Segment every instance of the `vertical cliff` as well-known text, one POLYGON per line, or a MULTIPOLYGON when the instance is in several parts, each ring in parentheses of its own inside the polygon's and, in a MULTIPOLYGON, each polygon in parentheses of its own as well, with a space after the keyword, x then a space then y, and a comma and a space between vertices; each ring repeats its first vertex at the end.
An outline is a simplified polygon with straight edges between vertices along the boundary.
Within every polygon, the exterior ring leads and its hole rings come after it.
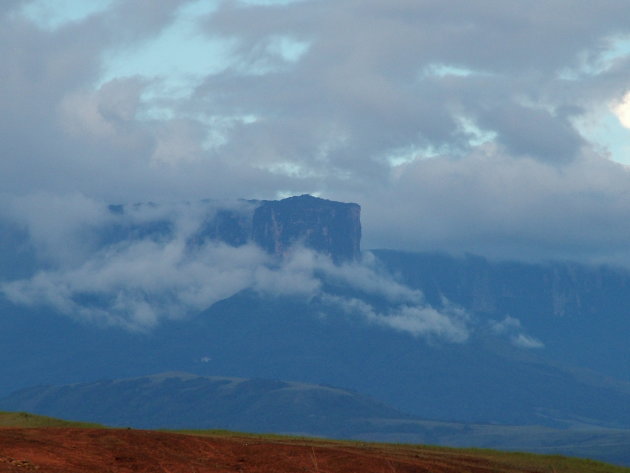
MULTIPOLYGON (((209 200, 201 202, 203 220, 197 230, 188 237, 187 244, 194 248, 212 241, 221 242, 234 247, 238 247, 253 242, 270 254, 280 257, 286 254, 294 245, 300 245, 331 257, 335 263, 357 261, 360 257, 360 241, 361 237, 360 208, 359 204, 338 202, 305 195, 274 201, 240 200, 222 203, 209 200)), ((136 204, 132 206, 118 205, 109 205, 109 212, 120 219, 102 234, 103 243, 112 244, 130 238, 174 238, 175 225, 168 211, 160 213, 157 204, 136 204), (140 215, 133 217, 134 211, 140 215), (156 210, 152 216, 150 210, 156 210)), ((188 204, 182 206, 183 211, 188 211, 188 204)))
POLYGON ((205 221, 197 235, 190 242, 196 245, 208 240, 220 241, 232 246, 240 246, 252 241, 269 253, 280 257, 286 254, 291 247, 297 244, 330 256, 336 264, 360 259, 360 241, 361 237, 360 208, 358 204, 337 202, 314 197, 309 195, 302 195, 276 201, 244 201, 247 205, 217 210, 205 221))
POLYGON ((252 226, 252 213, 248 207, 236 209, 219 209, 211 217, 206 219, 202 225, 199 232, 191 239, 191 243, 196 244, 200 244, 206 241, 211 240, 220 241, 234 247, 238 247, 246 244, 251 240, 252 226))
POLYGON ((279 256, 284 255, 291 246, 299 244, 330 256, 337 263, 359 260, 360 254, 361 227, 360 222, 360 208, 358 204, 337 202, 318 198, 308 195, 301 195, 277 201, 262 201, 259 207, 254 211, 252 230, 252 240, 268 252, 279 256))

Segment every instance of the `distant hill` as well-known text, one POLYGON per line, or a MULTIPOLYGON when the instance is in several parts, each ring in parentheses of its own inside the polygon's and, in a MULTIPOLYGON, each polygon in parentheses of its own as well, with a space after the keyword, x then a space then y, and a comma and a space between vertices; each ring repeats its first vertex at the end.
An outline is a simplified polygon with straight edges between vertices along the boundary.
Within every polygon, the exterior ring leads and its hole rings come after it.
POLYGON ((334 385, 360 393, 421 418, 455 422, 542 425, 553 427, 596 426, 611 428, 630 428, 630 383, 561 363, 548 357, 545 350, 529 350, 517 347, 497 336, 481 333, 462 343, 433 343, 404 332, 385 329, 331 306, 321 299, 304 300, 298 297, 266 297, 250 292, 244 292, 218 303, 191 320, 167 322, 150 333, 130 333, 115 329, 90 326, 45 312, 30 312, 9 305, 0 319, 0 349, 4 362, 0 369, 0 389, 6 394, 18 388, 41 384, 58 385, 93 379, 118 378, 172 370, 191 372, 199 375, 294 380, 306 383, 334 385))
MULTIPOLYGON (((412 417, 355 393, 331 387, 279 381, 275 380, 204 377, 181 373, 166 373, 152 376, 59 386, 43 386, 21 390, 0 401, 1 409, 24 410, 66 418, 78 419, 120 427, 184 429, 188 430, 215 429, 249 432, 266 432, 375 441, 469 447, 495 448, 507 450, 559 454, 598 459, 618 464, 630 465, 630 430, 598 429, 554 429, 537 426, 510 426, 431 421, 412 417)), ((89 426, 20 412, 0 414, 0 425, 31 427, 89 426)))
MULTIPOLYGON (((565 262, 532 263, 493 261, 481 257, 379 250, 359 254, 361 231, 358 205, 300 196, 278 201, 239 201, 224 208, 208 202, 160 207, 156 204, 110 206, 104 220, 85 234, 99 251, 81 256, 77 272, 73 261, 61 266, 40 257, 25 228, 0 224, 0 281, 7 290, 0 295, 0 397, 27 387, 9 408, 25 411, 37 406, 43 413, 123 425, 191 425, 189 421, 211 419, 218 427, 260 431, 295 432, 458 444, 472 437, 478 446, 524 446, 522 432, 534 429, 549 443, 573 451, 591 444, 580 433, 601 429, 593 445, 600 449, 602 435, 611 440, 611 449, 630 451, 624 429, 630 429, 630 270, 565 262), (212 413, 213 403, 200 404, 197 414, 184 413, 187 396, 203 398, 204 391, 228 416, 199 417, 198 412, 212 413), (188 372, 205 378, 146 381, 145 374, 171 371, 188 372), (513 426, 524 427, 509 445, 493 433, 513 426), (165 272, 149 263, 162 261, 167 247, 177 255, 165 272), (169 285, 169 277, 177 278, 182 267, 189 268, 180 285, 169 285), (129 317, 149 320, 147 324, 115 325, 129 317), (254 250, 256 257, 241 259, 240 248, 254 250), (571 437, 555 437, 548 429, 564 429, 571 437), (213 290, 234 278, 239 282, 213 294, 213 290), (91 379, 129 380, 85 384, 91 379), (101 289, 104 267, 110 284, 101 289), (119 255, 113 268, 107 264, 112 254, 119 255), (67 386, 63 388, 28 388, 36 385, 67 386), (222 250, 205 261, 204 252, 222 250), (128 247, 136 257, 128 267, 128 247), (298 249, 293 245, 308 247, 320 255, 298 249), (132 418, 129 406, 140 412, 132 418), (238 272, 230 267, 236 259, 238 272)), ((538 449, 539 443, 527 442, 528 449, 538 449)))
POLYGON ((1 409, 27 411, 60 417, 103 423, 113 426, 129 426, 137 428, 204 429, 225 429, 254 432, 308 433, 314 435, 345 436, 353 423, 379 419, 409 419, 410 417, 363 396, 337 388, 300 383, 271 380, 197 376, 184 373, 166 373, 152 376, 59 386, 41 386, 18 391, 0 401, 1 409))

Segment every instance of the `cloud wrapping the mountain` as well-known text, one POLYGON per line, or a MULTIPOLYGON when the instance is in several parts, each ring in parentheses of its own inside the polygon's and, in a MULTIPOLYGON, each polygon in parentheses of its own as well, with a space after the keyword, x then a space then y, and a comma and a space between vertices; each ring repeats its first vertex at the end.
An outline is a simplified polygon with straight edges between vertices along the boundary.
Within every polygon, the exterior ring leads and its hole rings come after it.
POLYGON ((371 305, 360 299, 325 294, 322 299, 328 304, 341 308, 344 312, 359 316, 370 323, 410 334, 417 337, 424 337, 430 340, 437 340, 458 343, 466 342, 471 334, 470 317, 463 309, 449 305, 439 310, 424 304, 407 305, 403 303, 393 307, 384 313, 378 311, 371 305))
POLYGON ((512 338, 512 342, 515 346, 523 348, 532 349, 539 349, 544 347, 544 343, 539 340, 535 338, 521 333, 512 338))
POLYGON ((224 245, 209 245, 194 255, 186 255, 185 243, 177 240, 164 243, 149 241, 141 241, 106 249, 96 255, 77 268, 39 272, 30 279, 11 282, 3 286, 4 294, 15 303, 50 306, 61 313, 83 320, 110 325, 117 325, 132 329, 148 329, 167 319, 182 319, 240 291, 254 285, 255 264, 264 262, 265 256, 259 249, 252 247, 235 249, 224 245))
MULTIPOLYGON (((393 308, 389 313, 349 298, 335 301, 372 322, 418 335, 464 341, 472 324, 453 309, 438 311, 425 305, 421 294, 382 274, 375 261, 337 267, 323 257, 298 249, 279 267, 251 245, 237 249, 210 242, 192 249, 188 242, 207 210, 200 206, 168 204, 204 199, 269 198, 307 192, 362 204, 364 247, 475 252, 503 258, 534 259, 562 258, 630 265, 630 173, 596 139, 613 103, 619 105, 630 88, 629 3, 617 0, 587 1, 551 0, 525 5, 518 1, 338 0, 333 7, 321 0, 254 2, 215 0, 207 10, 187 18, 197 36, 214 44, 201 57, 186 46, 159 51, 161 60, 168 64, 174 51, 196 64, 218 57, 187 84, 172 85, 173 79, 141 68, 132 73, 115 73, 111 58, 130 57, 177 27, 185 10, 199 8, 201 1, 112 1, 107 8, 52 28, 23 13, 25 2, 7 1, 0 6, 0 109, 0 212, 3 225, 13 226, 28 237, 8 250, 26 261, 18 279, 3 282, 3 292, 18 302, 50 304, 68 315, 145 330, 165 319, 184 317, 246 288, 272 294, 322 295, 322 276, 387 300, 393 308), (107 211, 106 203, 160 202, 160 207, 140 206, 124 218, 107 211), (133 227, 139 232, 130 239, 119 236, 133 227), (141 232, 152 226, 158 228, 149 236, 141 232)), ((510 334, 515 345, 535 347, 539 341, 517 330, 510 334)))
POLYGON ((164 205, 145 204, 110 208, 79 195, 69 195, 62 199, 39 194, 14 200, 13 205, 3 211, 4 217, 25 228, 40 262, 30 277, 3 282, 0 289, 9 300, 17 304, 46 307, 75 319, 103 325, 114 325, 130 330, 148 330, 167 320, 181 320, 194 316, 219 301, 247 289, 269 296, 299 296, 308 299, 319 297, 338 312, 361 315, 360 322, 375 323, 382 327, 451 342, 463 342, 468 336, 465 313, 454 309, 438 310, 425 305, 421 292, 405 286, 380 269, 374 257, 367 253, 365 261, 338 265, 326 256, 296 245, 282 261, 277 261, 253 244, 233 247, 212 239, 197 239, 204 224, 220 210, 228 208, 236 212, 251 213, 255 204, 241 201, 205 202, 164 205), (360 299, 335 296, 326 292, 325 284, 349 288, 355 292, 386 301, 388 309, 379 309, 360 299), (62 221, 55 218, 61 208, 64 212, 62 221))
POLYGON ((509 339, 514 346, 527 349, 537 349, 544 348, 544 343, 538 339, 523 332, 522 324, 520 320, 511 316, 507 316, 501 321, 489 321, 489 325, 491 332, 509 339))

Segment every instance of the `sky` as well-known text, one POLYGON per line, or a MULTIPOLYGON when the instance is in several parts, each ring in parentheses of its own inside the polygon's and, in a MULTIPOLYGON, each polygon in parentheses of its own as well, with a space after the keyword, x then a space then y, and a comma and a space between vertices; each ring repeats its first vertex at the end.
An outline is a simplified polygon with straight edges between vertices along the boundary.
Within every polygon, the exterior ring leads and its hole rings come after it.
POLYGON ((34 234, 62 238, 77 219, 94 217, 90 209, 106 203, 152 202, 191 202, 201 199, 274 199, 305 192, 334 200, 358 202, 362 207, 363 247, 476 253, 497 258, 538 260, 559 259, 630 265, 630 3, 625 0, 535 0, 526 4, 515 0, 298 0, 4 0, 0 8, 0 215, 21 215, 34 234))
POLYGON ((0 9, 0 293, 16 305, 43 306, 75 319, 146 332, 166 320, 182 320, 246 288, 272 295, 293 294, 318 298, 327 306, 383 328, 450 343, 464 343, 482 330, 524 349, 544 349, 544 343, 518 319, 484 320, 446 302, 440 308, 427 305, 422 295, 388 275, 368 251, 361 262, 340 266, 306 249, 297 249, 279 265, 252 244, 237 249, 215 242, 189 247, 204 221, 218 208, 251 205, 237 199, 276 199, 304 193, 362 205, 362 247, 478 254, 491 258, 532 261, 562 260, 630 266, 630 3, 626 0, 536 0, 526 3, 512 0, 109 0, 3 0, 0 9), (322 276, 388 301, 387 310, 365 300, 325 293, 322 276), (121 217, 108 212, 107 204, 138 204, 121 217), (158 228, 166 222, 171 233, 142 234, 141 228, 158 228), (111 238, 124 230, 129 238, 111 238))

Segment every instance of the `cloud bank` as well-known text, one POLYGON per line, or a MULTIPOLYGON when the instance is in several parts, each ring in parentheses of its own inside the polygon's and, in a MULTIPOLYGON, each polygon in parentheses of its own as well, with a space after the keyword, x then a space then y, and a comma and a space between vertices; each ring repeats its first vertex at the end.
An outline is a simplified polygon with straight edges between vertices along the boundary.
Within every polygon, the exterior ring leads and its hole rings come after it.
POLYGON ((148 331, 167 320, 184 320, 241 291, 250 290, 266 296, 298 296, 308 300, 316 299, 332 316, 352 315, 360 323, 367 323, 434 340, 461 343, 469 337, 468 316, 457 308, 434 309, 426 304, 421 293, 399 283, 379 269, 377 261, 368 254, 364 261, 338 266, 327 256, 297 246, 280 262, 252 243, 234 247, 215 239, 201 238, 204 226, 219 211, 227 208, 244 213, 252 211, 253 203, 241 201, 205 202, 164 205, 140 204, 129 206, 106 206, 77 195, 70 195, 62 199, 43 195, 16 199, 3 216, 23 231, 31 241, 36 261, 32 275, 24 278, 5 280, 0 286, 0 292, 13 303, 45 308, 83 322, 119 327, 134 331, 148 331), (54 217, 61 207, 65 216, 60 222, 54 217), (344 294, 348 292, 367 296, 366 300, 344 294), (326 286, 342 288, 341 293, 328 290, 326 286), (382 301, 377 305, 367 300, 382 301))
POLYGON ((339 0, 332 4, 320 0, 280 1, 112 0, 73 12, 46 0, 5 1, 0 8, 0 75, 3 85, 0 95, 0 182, 2 206, 17 198, 73 195, 107 203, 196 201, 201 199, 274 198, 291 194, 318 193, 332 199, 362 203, 366 246, 424 250, 469 251, 507 258, 557 258, 628 263, 630 232, 628 225, 630 176, 624 163, 630 136, 617 117, 630 87, 629 3, 618 0, 593 2, 552 0, 525 6, 519 1, 339 0), (156 58, 172 67, 155 68, 156 58))

